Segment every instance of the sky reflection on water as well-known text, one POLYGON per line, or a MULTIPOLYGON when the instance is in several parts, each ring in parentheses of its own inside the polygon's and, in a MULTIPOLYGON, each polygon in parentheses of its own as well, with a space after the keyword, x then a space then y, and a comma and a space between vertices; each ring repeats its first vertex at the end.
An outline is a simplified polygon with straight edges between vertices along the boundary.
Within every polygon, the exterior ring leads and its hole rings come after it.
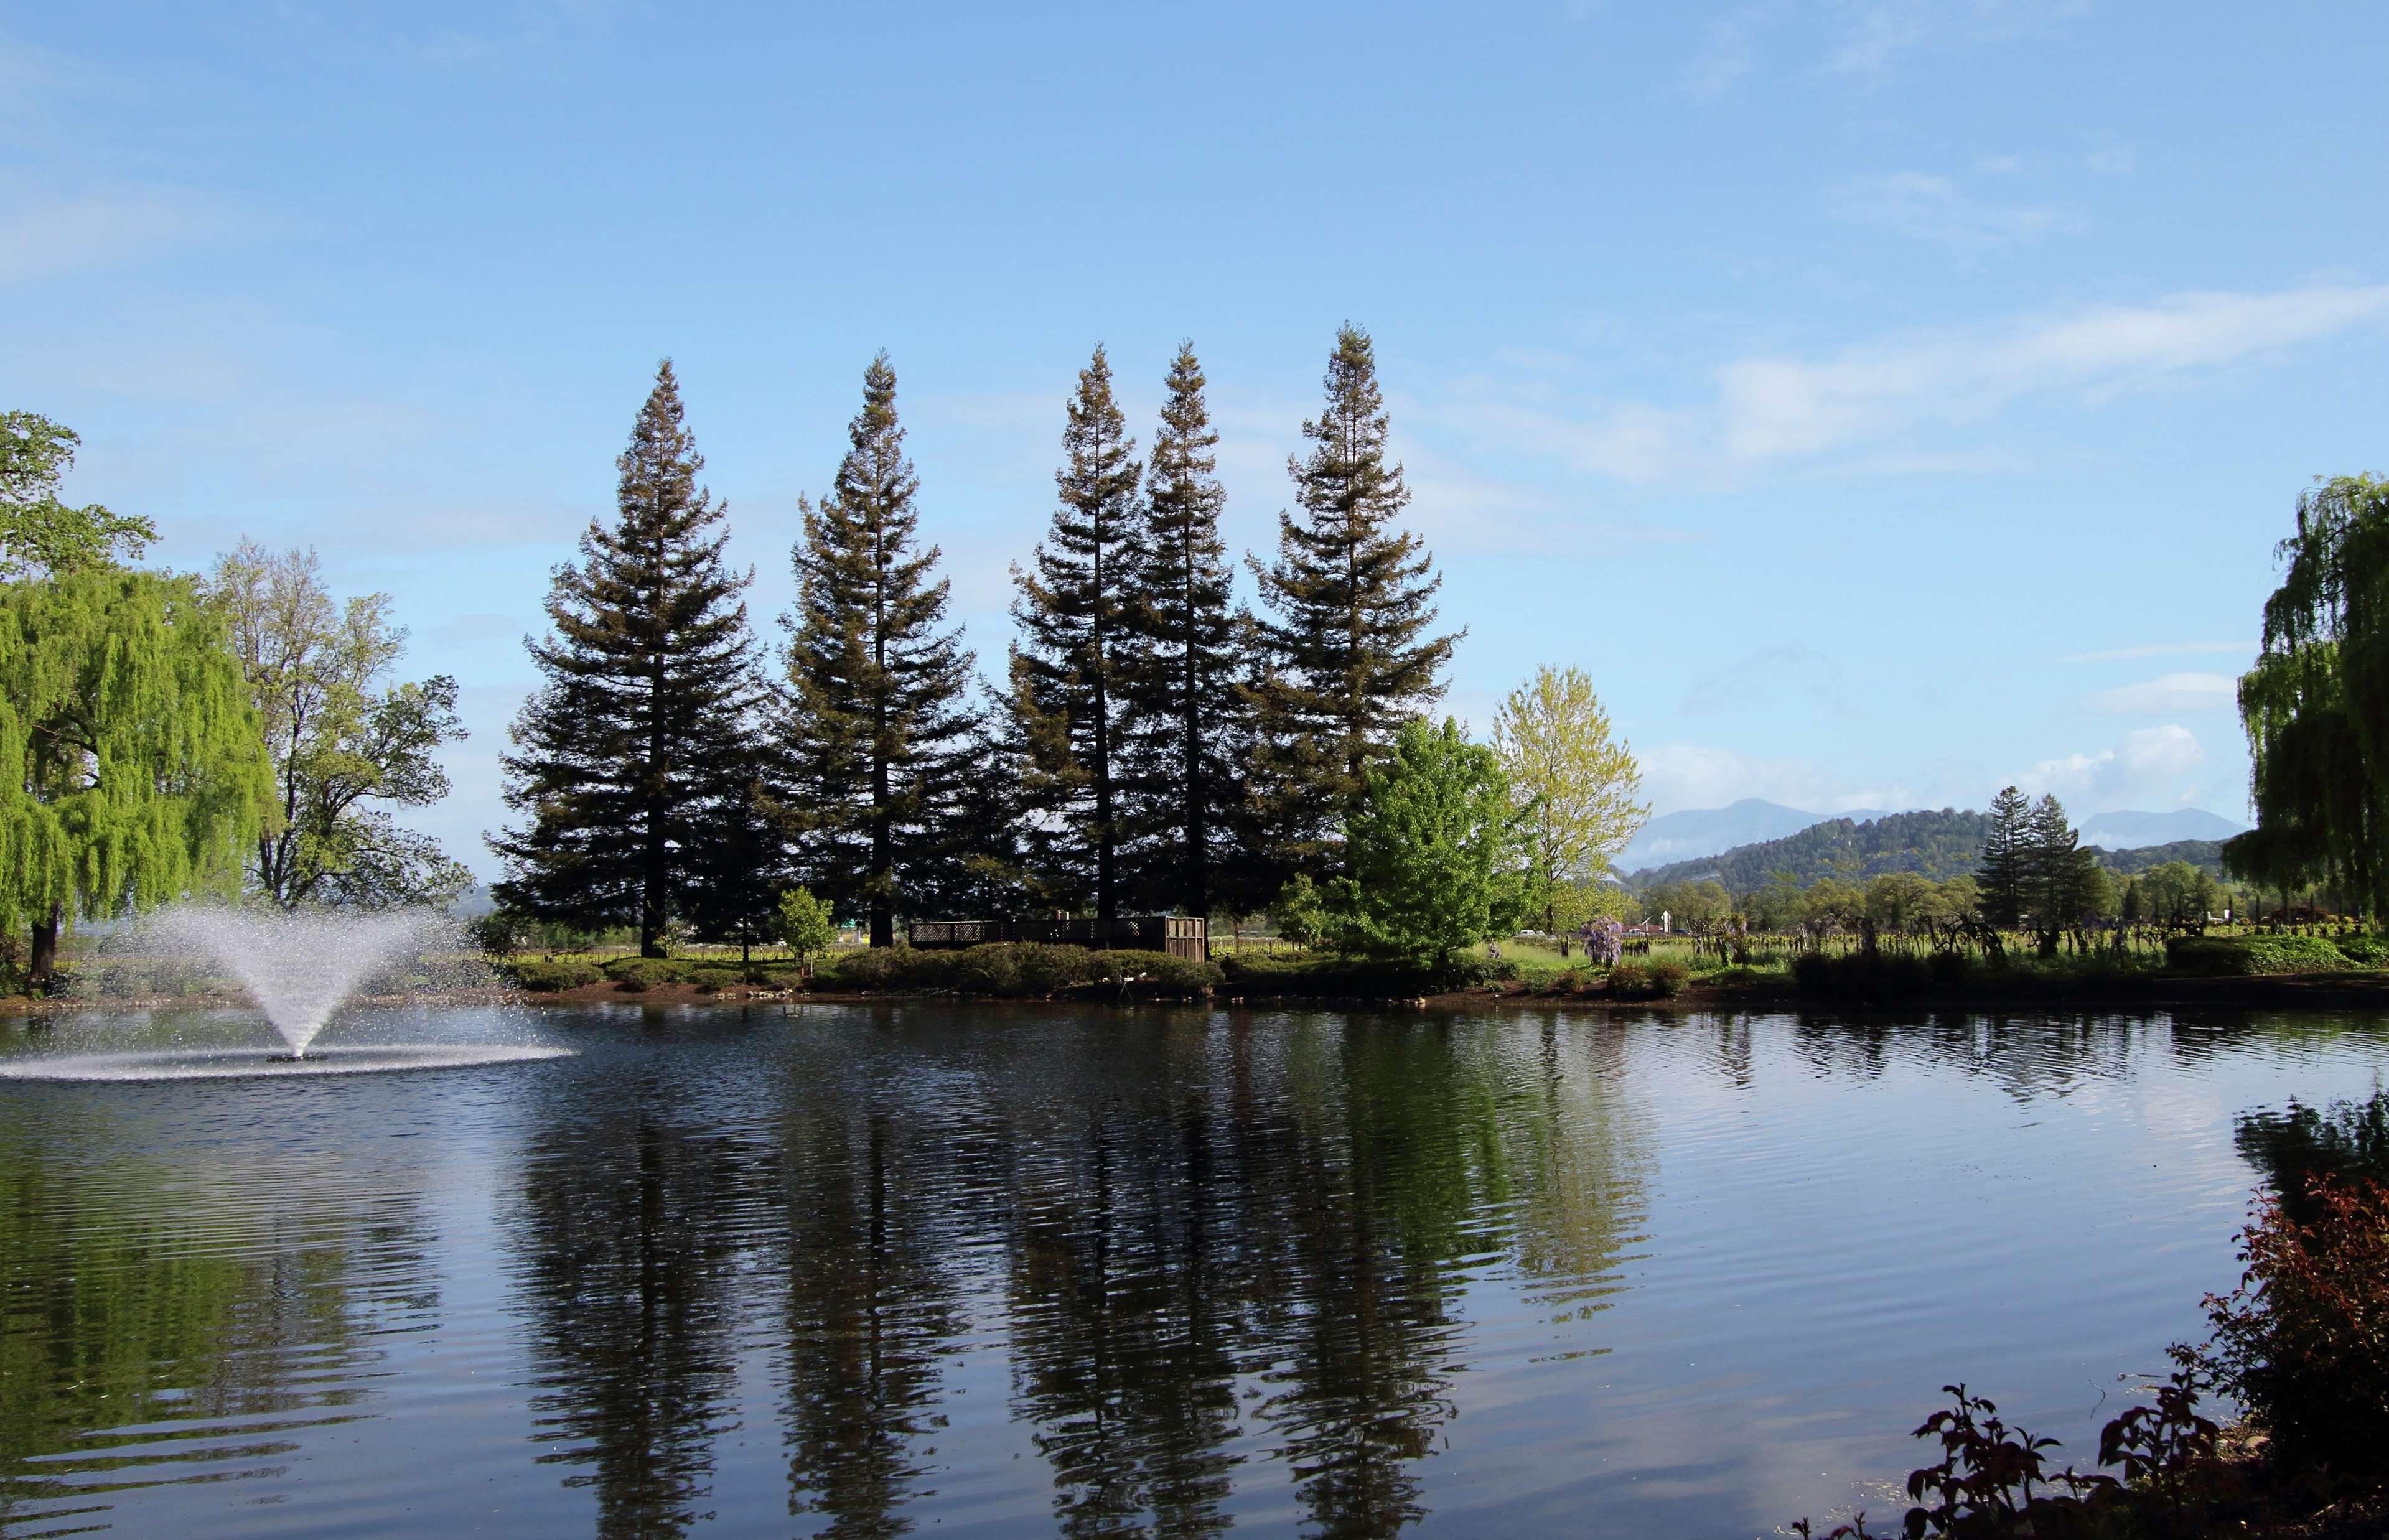
MULTIPOLYGON (((1894 1018, 1527 1013, 1465 1018, 903 1006, 542 1012, 543 1034, 579 1057, 457 1071, 259 1082, 0 1086, 0 1533, 676 1534, 1763 1534, 1799 1513, 1895 1506, 1876 1489, 1914 1462, 1904 1432, 1961 1376, 2085 1460, 2127 1372, 2159 1368, 2165 1342, 2197 1332, 2199 1293, 2231 1281, 2231 1240, 2253 1178, 2230 1140, 2238 1111, 2370 1093, 2389 1061, 2389 1035, 2343 1019, 1894 1018)), ((236 1031, 221 1017, 9 1028, 9 1054, 236 1031)))

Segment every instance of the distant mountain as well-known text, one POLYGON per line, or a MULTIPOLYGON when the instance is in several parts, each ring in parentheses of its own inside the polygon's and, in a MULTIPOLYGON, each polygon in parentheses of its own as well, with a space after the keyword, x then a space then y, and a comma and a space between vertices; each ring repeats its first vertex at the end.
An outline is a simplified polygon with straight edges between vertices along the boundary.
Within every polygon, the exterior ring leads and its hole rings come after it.
POLYGON ((2219 842, 2244 831, 2246 825, 2203 809, 2180 808, 2166 812, 2119 811, 2096 815, 2082 821, 2079 830, 2083 843, 2114 851, 2167 845, 2185 841, 2219 842))
POLYGON ((1634 872, 1624 881, 1638 891, 1669 881, 1716 879, 1736 896, 1763 887, 1780 872, 1803 887, 1826 874, 1844 881, 1861 881, 1887 872, 1908 871, 1937 880, 1973 871, 1989 824, 1986 812, 1946 809, 1880 815, 1864 821, 1846 817, 1818 821, 1784 836, 1734 847, 1712 856, 1679 860, 1634 872))
POLYGON ((1650 819, 1612 865, 1620 872, 1718 855, 1731 848, 1786 836, 1823 821, 1830 816, 1802 811, 1757 798, 1745 798, 1722 808, 1683 810, 1650 819))

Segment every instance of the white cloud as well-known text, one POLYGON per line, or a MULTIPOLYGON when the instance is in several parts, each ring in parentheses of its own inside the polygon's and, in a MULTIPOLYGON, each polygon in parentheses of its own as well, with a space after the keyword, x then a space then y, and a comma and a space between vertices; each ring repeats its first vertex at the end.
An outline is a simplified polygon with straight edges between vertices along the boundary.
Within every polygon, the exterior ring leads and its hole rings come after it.
POLYGON ((2195 794, 2183 781, 2205 760, 2205 751, 2192 732, 2178 723, 2131 732, 2117 747, 2040 761, 2015 778, 2015 784, 2028 795, 2053 794, 2078 812, 2109 810, 2156 802, 2168 807, 2187 804, 2195 794))
POLYGON ((2258 649, 2255 642, 2231 643, 2191 643, 2147 644, 2061 656, 2053 660, 2060 663, 2086 663, 2131 660, 2155 657, 2225 655, 2254 655, 2258 649))
POLYGON ((1732 750, 1682 743, 1668 743, 1640 756, 1643 794, 1655 813, 1726 806, 1738 799, 1754 796, 1814 812, 1834 813, 1861 808, 1895 809, 1917 805, 1910 789, 1897 784, 1868 786, 1856 784, 1815 764, 1798 760, 1765 760, 1732 750))
POLYGON ((2236 704, 2237 681, 2229 675, 2186 671, 2170 673, 2157 679, 2100 692, 2089 698, 2093 708, 2112 713, 2161 714, 2225 709, 2236 704))
POLYGON ((1835 188, 1831 203, 1841 217, 1968 254, 2027 243, 2079 223, 2068 211, 2050 207, 1989 205, 1972 199, 1948 178, 1916 172, 1858 179, 1835 188))

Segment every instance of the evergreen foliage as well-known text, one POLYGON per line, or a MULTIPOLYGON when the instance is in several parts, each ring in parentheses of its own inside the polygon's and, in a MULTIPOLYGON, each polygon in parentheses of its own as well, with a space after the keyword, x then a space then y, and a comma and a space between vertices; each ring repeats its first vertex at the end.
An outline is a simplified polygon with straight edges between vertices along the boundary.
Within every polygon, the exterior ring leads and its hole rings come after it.
POLYGON ((58 486, 74 461, 79 437, 70 429, 30 411, 0 413, 0 580, 83 570, 136 560, 159 536, 154 524, 144 516, 117 515, 98 504, 71 507, 57 498, 58 486))
POLYGON ((775 937, 778 903, 790 880, 790 853, 783 793, 773 780, 773 757, 762 744, 744 743, 715 763, 698 797, 684 910, 693 940, 739 946, 743 961, 750 959, 752 947, 775 937))
POLYGON ((223 615, 207 602, 196 580, 98 566, 57 572, 44 580, 0 584, 0 761, 10 768, 0 779, 0 928, 32 927, 31 977, 37 986, 52 973, 60 926, 76 918, 115 917, 198 891, 236 891, 244 852, 272 812, 271 770, 245 680, 228 644, 223 615))
POLYGON ((1267 858, 1281 871, 1327 871, 1338 821, 1362 790, 1367 764, 1389 751, 1399 728, 1441 697, 1441 673, 1459 634, 1435 634, 1433 561, 1417 537, 1393 523, 1410 499, 1400 466, 1386 460, 1387 426, 1369 336, 1349 324, 1340 329, 1325 378, 1323 410, 1302 426, 1311 452, 1288 459, 1301 514, 1281 514, 1279 559, 1269 566, 1251 561, 1269 616, 1258 627, 1266 659, 1253 693, 1258 732, 1253 766, 1267 858))
POLYGON ((2239 685, 2239 706, 2251 751, 2251 795, 2259 827, 2228 844, 2234 873, 2268 886, 2289 888, 2321 881, 2352 894, 2376 915, 2389 909, 2389 480, 2343 476, 2310 489, 2298 500, 2295 534, 2278 547, 2287 566, 2281 584, 2265 604, 2261 655, 2239 685))
POLYGON ((403 654, 407 632, 390 621, 390 596, 377 592, 336 607, 312 550, 274 554, 245 540, 218 562, 206 591, 225 615, 274 765, 280 817, 260 832, 249 879, 260 895, 287 909, 319 901, 372 908, 408 903, 447 904, 471 885, 471 873, 428 835, 397 827, 387 808, 428 806, 447 795, 451 785, 437 751, 466 735, 456 715, 457 684, 445 675, 415 682, 392 682, 389 673, 403 654))
POLYGON ((2052 795, 2045 795, 2028 814, 2024 851, 2025 918, 2029 921, 2043 957, 2056 956, 2060 935, 2097 911, 2103 878, 2092 850, 2082 848, 2063 808, 2052 795))
POLYGON ((1506 775, 1494 750, 1464 741, 1456 722, 1448 718, 1439 729, 1418 718, 1402 725, 1389 757, 1364 769, 1364 795, 1346 824, 1345 840, 1349 874, 1328 885, 1329 926, 1345 950, 1449 967, 1455 952, 1514 928, 1530 898, 1522 834, 1506 775))
POLYGON ((1021 634, 1010 655, 1011 705, 1026 751, 1023 793, 1044 816, 1045 887, 1055 895, 1092 902, 1098 918, 1109 920, 1119 911, 1124 803, 1122 732, 1137 648, 1131 622, 1146 553, 1139 491, 1143 472, 1115 399, 1107 359, 1098 346, 1068 405, 1063 441, 1067 463, 1056 474, 1057 501, 1049 530, 1033 554, 1032 569, 1013 568, 1019 592, 1012 612, 1021 634))
POLYGON ((966 700, 974 662, 956 631, 942 630, 950 585, 932 577, 941 552, 917 544, 916 482, 896 407, 897 377, 884 352, 865 371, 862 407, 849 426, 850 446, 828 493, 803 506, 804 534, 792 554, 798 591, 785 661, 792 694, 780 726, 805 883, 840 912, 867 918, 872 946, 890 946, 899 913, 924 914, 962 885, 975 841, 983 846, 999 832, 970 821, 990 810, 972 800, 1003 794, 983 783, 995 770, 973 757, 986 747, 966 700))
POLYGON ((662 956, 667 925, 685 914, 722 765, 737 761, 759 694, 742 592, 752 576, 733 574, 722 561, 724 511, 696 481, 704 462, 687 427, 671 362, 664 361, 619 461, 618 516, 611 528, 594 520, 581 541, 581 562, 556 567, 546 606, 554 634, 529 646, 545 683, 524 706, 513 727, 514 752, 502 757, 506 804, 527 821, 489 839, 508 874, 494 889, 502 905, 533 916, 592 927, 635 923, 643 956, 662 956))
POLYGON ((2032 816, 2028 801, 2014 785, 2004 788, 1994 800, 1975 876, 1980 914, 1985 923, 1998 930, 2014 929, 2024 922, 2032 877, 2032 816))
POLYGON ((1240 690, 1248 618, 1233 605, 1233 572, 1218 528, 1225 494, 1215 475, 1218 435, 1209 419, 1201 366, 1191 343, 1182 343, 1166 378, 1167 392, 1147 470, 1142 560, 1132 580, 1130 668, 1123 682, 1130 707, 1120 753, 1131 798, 1131 845, 1143 869, 1131 886, 1140 902, 1192 915, 1209 915, 1217 898, 1238 910, 1258 909, 1270 896, 1241 878, 1245 868, 1232 859, 1243 812, 1241 761, 1248 739, 1248 714, 1240 690))

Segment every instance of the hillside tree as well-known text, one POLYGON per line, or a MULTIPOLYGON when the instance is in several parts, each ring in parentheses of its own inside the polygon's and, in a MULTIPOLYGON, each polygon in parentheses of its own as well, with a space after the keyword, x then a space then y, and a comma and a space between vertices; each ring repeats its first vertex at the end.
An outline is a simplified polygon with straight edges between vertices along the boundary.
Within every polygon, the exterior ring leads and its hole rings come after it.
POLYGON ((1242 760, 1248 736, 1242 681, 1249 619, 1233 603, 1233 571, 1218 528, 1226 495, 1216 477, 1218 434, 1209 418, 1202 369, 1191 343, 1182 343, 1166 377, 1166 394, 1146 471, 1142 559, 1131 584, 1130 667, 1124 681, 1130 707, 1121 752, 1132 800, 1132 842, 1146 870, 1135 888, 1159 906, 1199 917, 1208 915, 1219 899, 1245 910, 1259 908, 1271 895, 1238 878, 1243 868, 1232 859, 1242 810, 1242 760))
POLYGON ((488 838, 507 873, 493 890, 501 904, 530 915, 594 929, 623 923, 636 926, 643 956, 663 956, 668 927, 687 913, 714 808, 719 766, 739 759, 760 694, 742 593, 752 579, 725 565, 725 511, 697 481, 702 466, 669 359, 663 362, 618 462, 617 515, 610 525, 594 519, 580 541, 581 562, 556 566, 545 607, 553 632, 526 643, 543 681, 517 714, 503 765, 505 802, 525 822, 488 838))
POLYGON ((991 771, 972 757, 981 745, 969 696, 974 661, 956 630, 944 629, 950 584, 934 575, 942 553, 918 541, 917 482, 897 412, 897 376, 884 351, 865 370, 862 406, 849 426, 849 446, 826 494, 803 503, 803 535, 792 553, 798 598, 783 623, 791 635, 783 657, 791 691, 779 728, 799 846, 798 872, 810 890, 840 913, 864 919, 875 948, 893 945, 896 919, 938 899, 975 835, 969 822, 974 783, 991 771))
POLYGON ((1258 625, 1263 662, 1250 696, 1258 716, 1253 773, 1266 857, 1281 872, 1326 872, 1334 863, 1338 823, 1361 792, 1368 763, 1389 753, 1401 725, 1429 709, 1442 695, 1442 673, 1461 633, 1436 633, 1434 599, 1441 582, 1419 537, 1396 524, 1410 497, 1400 465, 1388 460, 1389 422, 1376 378, 1373 342, 1361 328, 1347 324, 1338 333, 1326 373, 1322 411, 1301 428, 1311 451, 1288 459, 1299 513, 1281 513, 1278 559, 1269 566, 1250 561, 1267 613, 1258 625))
POLYGON ((408 635, 390 619, 390 596, 377 592, 337 604, 322 579, 320 561, 312 550, 273 553, 246 539, 219 560, 205 588, 223 613, 273 760, 278 817, 259 832, 249 879, 256 893, 287 910, 311 901, 374 908, 410 903, 447 904, 471 885, 471 873, 428 835, 397 826, 390 809, 429 806, 446 795, 451 786, 438 753, 466 735, 456 715, 457 684, 449 675, 405 682, 392 678, 408 635))
POLYGON ((1056 473, 1057 500, 1049 528, 1027 568, 1013 567, 1018 595, 1011 612, 1020 633, 1010 655, 1011 704, 1027 753, 1024 795, 1043 814, 1052 888, 1091 897, 1098 918, 1110 921, 1119 910, 1124 821, 1123 725, 1134 689, 1131 681, 1138 648, 1131 624, 1148 554, 1139 494, 1143 471, 1116 401, 1107 359, 1098 346, 1067 405, 1063 440, 1066 463, 1056 473))

